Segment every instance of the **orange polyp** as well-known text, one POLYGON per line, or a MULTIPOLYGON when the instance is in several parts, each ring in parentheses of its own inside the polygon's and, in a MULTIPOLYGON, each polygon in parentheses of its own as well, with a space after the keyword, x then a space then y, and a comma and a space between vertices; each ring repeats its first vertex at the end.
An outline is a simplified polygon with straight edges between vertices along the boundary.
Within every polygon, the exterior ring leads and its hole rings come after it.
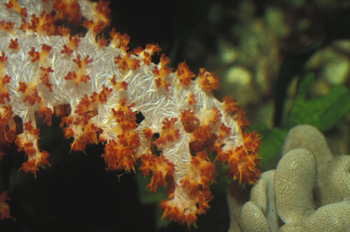
POLYGON ((23 124, 23 129, 24 129, 22 134, 18 135, 15 142, 18 147, 18 151, 23 151, 28 155, 28 159, 27 162, 23 163, 22 166, 23 171, 28 172, 32 172, 35 176, 40 166, 43 166, 48 164, 47 158, 48 158, 49 154, 45 151, 40 152, 37 146, 38 145, 39 133, 40 130, 34 126, 31 120, 28 121, 24 123, 23 124))
POLYGON ((28 121, 25 123, 23 125, 24 130, 28 133, 32 135, 36 135, 37 136, 39 135, 39 131, 41 131, 37 128, 33 127, 32 122, 30 119, 29 121, 28 121))
POLYGON ((13 114, 12 110, 11 105, 6 105, 8 106, 2 106, 2 112, 0 112, 0 131, 4 132, 2 133, 0 133, 0 144, 4 144, 11 143, 15 140, 16 136, 16 125, 13 119, 13 114))
POLYGON ((68 24, 74 23, 72 24, 78 25, 81 21, 81 12, 79 3, 75 0, 55 0, 55 2, 53 6, 56 11, 55 18, 56 22, 58 20, 62 21, 67 20, 68 24))
POLYGON ((145 51, 146 50, 149 54, 154 55, 152 54, 157 53, 161 51, 161 49, 158 44, 147 44, 146 47, 145 51))
POLYGON ((73 52, 73 50, 69 48, 68 47, 67 45, 63 45, 63 49, 61 51, 62 54, 67 54, 65 55, 71 56, 73 52))
POLYGON ((2 77, 0 77, 0 104, 5 104, 5 99, 9 102, 11 101, 8 90, 7 91, 6 84, 10 83, 11 77, 7 75, 6 75, 2 77))
POLYGON ((79 45, 80 39, 78 35, 74 36, 69 36, 69 40, 68 44, 63 45, 63 49, 61 51, 62 54, 67 54, 65 55, 71 56, 73 52, 79 45))
POLYGON ((238 109, 238 107, 236 103, 236 101, 232 100, 229 96, 225 96, 223 102, 223 106, 225 111, 229 113, 232 113, 238 109))
POLYGON ((18 40, 16 37, 15 39, 11 39, 10 41, 9 48, 15 50, 19 50, 19 47, 18 40))
POLYGON ((51 52, 52 47, 45 44, 43 44, 41 48, 41 52, 40 53, 36 51, 34 47, 32 47, 30 51, 29 50, 28 55, 32 58, 31 62, 33 63, 37 61, 42 61, 46 58, 48 57, 50 50, 51 52))
POLYGON ((7 4, 6 2, 5 5, 8 9, 13 9, 22 15, 22 16, 27 17, 27 11, 25 7, 21 8, 18 2, 18 0, 9 0, 7 4))
POLYGON ((203 189, 203 191, 200 191, 197 196, 192 196, 192 198, 188 200, 189 202, 184 203, 176 201, 181 201, 175 198, 168 200, 162 201, 160 206, 164 211, 162 218, 167 217, 170 221, 174 221, 182 224, 186 223, 188 227, 192 226, 197 227, 196 223, 197 215, 205 213, 209 207, 208 202, 213 198, 211 192, 207 189, 203 189))
POLYGON ((120 56, 119 54, 116 58, 115 56, 114 64, 118 64, 119 68, 126 71, 131 69, 135 70, 140 67, 139 60, 135 58, 131 58, 131 53, 128 53, 124 56, 120 56))
POLYGON ((2 50, 0 58, 0 73, 3 73, 4 69, 5 62, 6 62, 8 58, 2 50))
POLYGON ((169 162, 167 158, 162 154, 158 156, 150 154, 147 154, 142 156, 142 164, 140 168, 139 168, 145 176, 149 176, 151 170, 153 174, 151 181, 147 186, 148 189, 152 192, 156 192, 156 191, 159 186, 163 186, 163 187, 167 185, 167 179, 171 178, 174 175, 175 167, 173 163, 169 162))
POLYGON ((190 105, 196 104, 198 102, 195 100, 195 96, 193 93, 189 95, 187 101, 190 105))
POLYGON ((41 59, 47 58, 52 48, 52 47, 46 44, 42 44, 41 48, 41 52, 40 53, 41 59))
POLYGON ((147 128, 143 130, 143 134, 147 140, 151 141, 153 134, 154 134, 151 128, 147 128))
POLYGON ((202 125, 196 129, 192 134, 194 138, 194 139, 191 143, 191 149, 196 152, 202 151, 206 149, 211 150, 214 142, 216 138, 215 139, 215 134, 212 132, 212 128, 210 126, 206 125, 202 125))
POLYGON ((98 36, 97 40, 98 48, 102 48, 107 46, 109 42, 109 41, 104 38, 100 36, 98 36))
POLYGON ((79 44, 80 40, 79 35, 74 35, 76 36, 69 36, 69 41, 68 46, 72 48, 77 48, 79 44))
POLYGON ((66 139, 68 139, 72 137, 74 137, 75 134, 73 129, 69 127, 65 128, 64 129, 64 135, 66 139))
POLYGON ((244 132, 243 137, 243 142, 246 149, 250 152, 254 153, 258 153, 261 143, 261 138, 257 131, 253 131, 252 133, 246 132, 244 132))
POLYGON ((181 118, 183 125, 184 128, 186 132, 191 133, 196 129, 199 127, 200 121, 195 115, 195 113, 190 109, 189 109, 182 112, 181 113, 181 118))
POLYGON ((23 148, 27 155, 31 156, 30 157, 34 155, 35 155, 36 151, 36 149, 34 147, 32 142, 28 142, 23 144, 23 148))
POLYGON ((258 156, 258 151, 261 144, 260 137, 255 130, 253 133, 244 132, 243 137, 243 145, 236 147, 234 151, 223 152, 222 150, 218 150, 218 160, 227 163, 228 167, 228 175, 236 180, 239 180, 240 184, 243 183, 253 184, 258 180, 260 173, 259 169, 257 167, 260 165, 261 157, 258 156))
POLYGON ((174 202, 173 198, 172 200, 166 200, 161 202, 160 206, 164 211, 162 218, 166 217, 167 218, 171 221, 173 221, 177 222, 181 224, 187 223, 188 227, 189 227, 196 224, 195 223, 197 218, 195 211, 194 212, 190 212, 186 214, 183 213, 184 209, 180 209, 178 205, 174 202))
POLYGON ((228 174, 229 176, 233 176, 235 180, 239 179, 239 183, 246 183, 251 184, 255 183, 258 179, 260 174, 260 170, 256 167, 261 164, 260 163, 260 156, 259 158, 256 154, 248 155, 245 151, 244 153, 244 148, 240 147, 239 148, 241 149, 236 149, 235 153, 239 153, 239 158, 235 159, 229 163, 228 174))
POLYGON ((148 66, 151 64, 152 56, 151 54, 147 53, 145 53, 144 56, 143 63, 148 66))
POLYGON ((26 147, 24 150, 26 153, 26 154, 30 154, 27 152, 29 152, 34 149, 34 153, 35 152, 32 156, 34 156, 35 153, 38 157, 35 158, 29 157, 27 162, 23 163, 22 166, 22 170, 25 172, 30 172, 36 176, 38 169, 39 171, 39 166, 44 166, 48 164, 49 164, 47 160, 47 159, 49 155, 47 151, 40 152, 35 149, 31 143, 31 146, 26 147))
POLYGON ((173 142, 178 139, 180 138, 180 133, 179 129, 175 129, 174 126, 177 120, 177 118, 171 118, 170 120, 167 118, 165 118, 162 123, 163 124, 160 136, 155 142, 155 144, 159 146, 164 145, 168 142, 173 142))
POLYGON ((73 72, 72 72, 68 72, 67 75, 63 78, 66 80, 73 80, 75 83, 77 88, 79 86, 79 82, 81 81, 77 80, 77 75, 74 70, 73 72))
POLYGON ((113 85, 114 89, 119 90, 127 90, 128 84, 127 82, 123 81, 117 82, 116 79, 116 75, 112 75, 114 76, 111 79, 111 81, 113 85))
POLYGON ((101 92, 97 94, 95 91, 89 98, 87 94, 85 94, 81 99, 79 103, 75 112, 76 113, 82 116, 86 115, 85 114, 90 112, 96 110, 96 104, 101 103, 99 104, 103 104, 107 102, 108 98, 112 91, 112 89, 110 89, 107 87, 103 85, 102 88, 101 92))
POLYGON ((92 100, 89 98, 87 94, 85 94, 80 100, 80 101, 75 111, 73 112, 82 116, 84 116, 85 113, 92 110, 93 108, 92 104, 92 100))
POLYGON ((248 128, 249 126, 249 121, 246 117, 245 113, 239 106, 237 110, 236 110, 234 118, 238 125, 243 129, 248 128))
POLYGON ((58 29, 59 33, 63 36, 69 36, 71 32, 72 31, 68 28, 64 26, 60 25, 59 24, 58 29))
POLYGON ((25 31, 29 30, 37 33, 40 35, 55 35, 57 30, 56 26, 55 25, 53 17, 51 14, 47 14, 46 12, 42 12, 42 14, 38 17, 34 14, 31 15, 31 20, 29 24, 25 19, 24 17, 22 20, 23 24, 19 27, 24 31, 25 31))
POLYGON ((172 71, 172 68, 170 68, 167 66, 170 62, 170 61, 169 57, 166 57, 164 53, 161 56, 160 61, 158 65, 154 67, 153 74, 157 77, 159 77, 155 79, 157 88, 162 87, 167 91, 169 91, 169 88, 171 84, 166 82, 165 79, 172 71))
POLYGON ((140 139, 138 133, 131 130, 125 130, 124 133, 120 134, 117 136, 118 140, 119 143, 124 145, 125 146, 131 147, 134 150, 140 146, 140 139))
POLYGON ((80 83, 83 82, 83 83, 87 83, 91 78, 89 75, 85 75, 81 74, 77 75, 74 71, 72 72, 68 72, 66 76, 63 78, 66 80, 70 80, 74 81, 75 84, 78 89, 80 83))
MULTIPOLYGON (((91 81, 91 77, 88 75, 79 75, 80 79, 79 82, 82 82, 86 84, 90 79, 91 81)), ((79 83, 76 83, 77 88, 79 85, 79 83)))
POLYGON ((198 129, 197 128, 195 132, 194 130, 193 136, 198 140, 205 141, 209 139, 213 136, 213 133, 211 127, 206 125, 201 125, 198 129))
MULTIPOLYGON (((9 102, 11 101, 9 93, 6 87, 6 84, 10 83, 11 77, 7 75, 3 75, 5 76, 0 77, 0 104, 5 104, 5 99, 9 102)), ((2 54, 0 57, 0 74, 1 74, 5 71, 3 70, 4 68, 5 62, 7 61, 7 57, 6 57, 4 52, 2 52, 2 54)))
POLYGON ((102 130, 92 123, 88 121, 93 117, 88 114, 81 115, 73 114, 75 115, 70 115, 66 117, 62 118, 62 121, 59 127, 63 127, 65 123, 67 127, 64 130, 65 137, 68 138, 74 137, 74 141, 71 144, 71 150, 76 151, 84 151, 87 144, 96 144, 99 142, 98 138, 98 134, 102 133, 102 130))
POLYGON ((30 172, 34 174, 35 176, 36 174, 39 169, 35 163, 36 162, 32 159, 30 160, 29 160, 26 162, 22 164, 22 170, 25 172, 30 172))
POLYGON ((77 66, 82 69, 85 69, 86 64, 92 63, 93 59, 92 58, 91 59, 89 55, 85 56, 83 60, 81 60, 81 57, 79 53, 76 57, 76 59, 71 60, 75 63, 76 63, 77 66))
POLYGON ((21 92, 25 93, 25 96, 23 100, 24 103, 28 101, 28 102, 30 105, 34 105, 36 103, 40 103, 41 99, 41 98, 39 95, 39 93, 35 85, 28 85, 28 84, 23 82, 19 82, 19 84, 18 91, 21 92))
POLYGON ((157 78, 155 81, 157 88, 162 87, 167 91, 169 91, 169 86, 170 88, 171 84, 166 82, 162 79, 161 78, 157 78))
POLYGON ((73 62, 77 65, 79 70, 77 74, 75 71, 71 71, 67 73, 67 75, 63 78, 66 80, 73 80, 77 88, 81 82, 86 83, 90 80, 91 80, 91 78, 90 76, 85 74, 85 69, 87 64, 89 64, 93 62, 93 60, 89 55, 85 56, 83 60, 81 60, 81 57, 79 53, 74 60, 73 58, 73 62))
POLYGON ((213 123, 214 125, 218 122, 220 122, 222 115, 219 110, 215 107, 213 106, 211 111, 210 114, 211 112, 209 119, 209 121, 213 123))
POLYGON ((205 151, 201 151, 196 153, 196 156, 192 156, 191 159, 191 168, 189 172, 187 174, 181 181, 182 187, 187 190, 190 195, 200 195, 203 190, 204 189, 208 189, 210 185, 214 180, 215 166, 212 162, 207 161, 208 157, 207 158, 207 153, 205 151))
POLYGON ((1 21, 0 22, 0 30, 7 32, 11 34, 15 33, 14 32, 14 29, 13 31, 15 23, 10 21, 11 22, 8 22, 3 20, 1 21))
POLYGON ((25 32, 29 31, 29 26, 30 26, 29 22, 26 21, 26 18, 22 18, 21 22, 22 20, 22 22, 21 26, 18 28, 24 32, 25 32))
POLYGON ((83 24, 84 27, 89 30, 90 34, 91 32, 93 36, 95 36, 104 30, 107 25, 103 22, 102 21, 96 22, 95 22, 91 20, 89 21, 85 20, 83 24))
POLYGON ((141 56, 145 51, 142 47, 138 47, 134 49, 132 53, 136 55, 141 56))
POLYGON ((122 34, 118 32, 115 31, 115 27, 114 29, 113 27, 110 33, 110 37, 111 45, 116 48, 120 48, 123 52, 126 52, 129 48, 126 46, 129 44, 130 38, 127 34, 122 34))
POLYGON ((202 68, 200 68, 200 71, 197 78, 199 86, 204 90, 208 91, 210 92, 214 90, 218 90, 220 86, 218 77, 212 72, 208 72, 206 69, 202 68))
POLYGON ((245 115, 245 112, 237 105, 236 101, 232 100, 230 97, 226 96, 224 99, 223 104, 224 110, 229 113, 234 113, 234 118, 238 125, 243 129, 247 128, 249 126, 249 122, 245 115))
POLYGON ((74 140, 72 144, 71 145, 71 149, 74 151, 84 151, 86 147, 87 144, 97 144, 98 142, 98 137, 97 137, 99 130, 95 125, 84 120, 82 124, 80 125, 83 127, 82 130, 83 133, 82 134, 78 136, 74 135, 74 140))
POLYGON ((140 47, 135 48, 132 54, 134 54, 141 58, 143 63, 144 64, 148 66, 151 64, 152 59, 152 55, 161 51, 161 48, 157 45, 159 44, 147 44, 145 49, 143 49, 140 47))
POLYGON ((110 23, 110 9, 108 8, 109 2, 104 2, 103 0, 99 0, 99 2, 98 3, 94 3, 93 15, 96 16, 94 20, 87 21, 87 20, 84 21, 83 26, 88 29, 90 33, 94 36, 103 31, 110 23))
POLYGON ((179 64, 176 73, 178 77, 181 84, 185 86, 188 86, 191 82, 192 78, 196 76, 195 75, 189 68, 188 65, 184 62, 183 62, 179 64))
POLYGON ((100 102, 98 103, 102 103, 102 104, 107 102, 109 96, 112 92, 114 90, 110 89, 104 85, 103 84, 101 92, 97 95, 98 99, 95 99, 100 102))
POLYGON ((46 44, 42 44, 42 47, 41 48, 43 53, 47 54, 48 53, 51 51, 52 47, 46 44))
POLYGON ((118 130, 119 130, 124 134, 118 135, 118 142, 120 143, 129 144, 126 146, 138 147, 139 145, 139 138, 138 133, 133 131, 137 128, 136 117, 136 113, 131 110, 133 109, 131 109, 134 105, 135 104, 127 105, 126 102, 127 98, 125 98, 121 100, 117 109, 112 108, 112 112, 113 118, 118 124, 118 130))
MULTIPOLYGON (((119 106, 118 111, 122 113, 123 113, 123 114, 125 118, 121 120, 127 119, 125 120, 129 120, 135 117, 136 114, 132 111, 131 106, 132 108, 135 104, 134 103, 130 105, 127 105, 127 98, 123 98, 120 103, 119 106)), ((119 121, 119 119, 116 120, 119 121)))
POLYGON ((34 47, 32 47, 30 51, 29 50, 28 55, 32 58, 31 62, 33 63, 40 60, 40 56, 39 52, 36 51, 34 47))
POLYGON ((224 137, 225 137, 231 133, 231 128, 224 125, 226 124, 222 123, 220 127, 220 130, 218 136, 219 139, 224 139, 224 137))
POLYGON ((41 67, 40 68, 41 72, 42 71, 40 75, 40 79, 43 84, 49 89, 49 92, 52 92, 53 91, 52 87, 54 85, 50 83, 50 79, 49 75, 55 71, 50 67, 45 67, 47 68, 41 67))
POLYGON ((110 23, 110 15, 111 11, 109 7, 110 2, 109 1, 105 2, 104 0, 99 0, 98 3, 94 3, 95 7, 94 14, 102 21, 104 25, 108 26, 110 23))
POLYGON ((64 105, 59 105, 54 107, 54 112, 55 116, 60 117, 60 118, 68 116, 71 112, 71 108, 69 104, 62 104, 64 105))
MULTIPOLYGON (((134 165, 136 164, 135 149, 132 145, 128 144, 129 140, 130 139, 124 138, 123 139, 124 135, 120 135, 117 142, 114 140, 109 140, 106 145, 105 149, 105 153, 101 157, 104 158, 105 162, 107 165, 109 170, 114 170, 112 171, 120 170, 124 170, 128 172, 132 170, 134 170, 134 165), (120 140, 124 140, 125 142, 124 143, 120 142, 120 140)), ((131 138, 135 139, 137 137, 133 136, 131 138)))
POLYGON ((40 118, 43 118, 43 122, 47 124, 49 126, 53 125, 52 124, 52 117, 53 113, 51 109, 47 107, 46 106, 43 102, 42 100, 42 102, 38 113, 40 118), (45 118, 44 116, 45 114, 45 118))

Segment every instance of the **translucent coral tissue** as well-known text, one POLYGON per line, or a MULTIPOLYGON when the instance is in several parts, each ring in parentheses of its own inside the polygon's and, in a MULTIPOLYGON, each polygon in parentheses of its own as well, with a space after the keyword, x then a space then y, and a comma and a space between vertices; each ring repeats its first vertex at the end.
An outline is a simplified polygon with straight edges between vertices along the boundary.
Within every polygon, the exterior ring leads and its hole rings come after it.
POLYGON ((169 58, 162 53, 158 65, 151 62, 152 55, 159 54, 160 48, 154 44, 132 50, 128 48, 129 37, 112 29, 108 40, 98 36, 110 23, 109 3, 102 0, 94 3, 86 0, 8 0, 0 0, 0 129, 0 147, 13 142, 18 146, 18 150, 26 153, 27 160, 22 166, 23 171, 38 175, 39 168, 48 164, 48 152, 41 150, 38 141, 40 137, 40 129, 36 127, 35 111, 50 126, 53 114, 61 118, 61 124, 66 138, 74 138, 70 148, 75 151, 83 151, 87 144, 105 143, 104 159, 109 170, 136 171, 136 160, 141 159, 140 169, 146 175, 151 175, 151 181, 148 187, 150 191, 156 191, 159 186, 169 186, 169 196, 161 204, 165 217, 177 222, 194 225, 199 214, 205 213, 213 196, 210 191, 210 185, 214 180, 215 165, 208 157, 209 153, 217 154, 217 160, 228 165, 229 175, 241 182, 254 183, 259 177, 260 172, 257 168, 261 159, 257 154, 261 138, 255 133, 250 134, 244 131, 248 122, 243 111, 231 100, 226 97, 224 103, 215 99, 211 92, 219 88, 219 82, 214 73, 201 68, 198 75, 194 74, 184 62, 176 68, 169 67, 169 58), (77 25, 83 25, 87 30, 86 35, 73 35, 69 29, 77 25), (23 129, 19 130, 13 116, 21 117, 23 129), (139 124, 136 119, 137 114, 142 114, 144 118, 139 124), (70 27, 61 26, 63 21, 70 27))

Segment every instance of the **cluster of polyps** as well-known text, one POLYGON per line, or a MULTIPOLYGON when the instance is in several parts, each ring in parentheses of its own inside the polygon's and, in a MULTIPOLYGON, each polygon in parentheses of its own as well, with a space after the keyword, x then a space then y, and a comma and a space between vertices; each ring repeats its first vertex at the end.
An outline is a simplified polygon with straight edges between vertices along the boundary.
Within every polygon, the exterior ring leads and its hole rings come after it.
POLYGON ((259 177, 258 165, 260 160, 257 154, 260 143, 257 133, 248 133, 243 131, 248 125, 244 112, 228 96, 221 103, 212 96, 211 91, 219 89, 218 77, 202 68, 196 76, 185 63, 180 63, 175 71, 168 66, 169 60, 163 53, 158 64, 151 63, 152 54, 159 53, 160 49, 157 45, 147 45, 145 49, 138 48, 128 53, 129 37, 111 30, 108 40, 98 36, 109 23, 109 12, 108 3, 101 0, 97 3, 92 3, 86 0, 33 0, 29 1, 1 0, 0 5, 0 141, 1 146, 14 142, 18 145, 18 150, 26 152, 27 160, 22 166, 22 170, 36 175, 40 167, 48 164, 48 153, 39 149, 40 130, 36 127, 35 112, 49 125, 53 114, 61 117, 66 138, 75 138, 70 148, 75 151, 83 151, 87 144, 96 144, 100 142, 105 144, 105 152, 102 156, 110 170, 135 171, 136 160, 141 159, 142 164, 139 168, 146 175, 152 174, 149 190, 156 191, 159 186, 169 186, 169 198, 161 203, 166 218, 190 225, 195 224, 197 215, 203 213, 209 208, 208 203, 212 197, 209 187, 214 180, 215 164, 208 159, 208 154, 217 154, 211 158, 227 164, 229 175, 241 182, 254 183, 259 177), (69 28, 57 25, 64 20, 73 26, 81 22, 88 30, 85 36, 71 34, 69 28), (15 116, 22 120, 23 129, 19 129, 19 124, 14 121, 15 116), (143 115, 143 120, 137 120, 137 115, 143 115))

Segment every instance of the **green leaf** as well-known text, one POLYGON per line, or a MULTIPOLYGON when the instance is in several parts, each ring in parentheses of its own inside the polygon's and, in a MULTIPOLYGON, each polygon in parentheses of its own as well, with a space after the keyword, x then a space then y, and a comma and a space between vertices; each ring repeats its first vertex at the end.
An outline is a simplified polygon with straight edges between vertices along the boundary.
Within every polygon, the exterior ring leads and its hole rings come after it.
POLYGON ((344 86, 333 86, 326 96, 316 97, 310 100, 306 99, 304 95, 304 92, 296 97, 295 101, 290 113, 287 125, 288 128, 291 128, 299 124, 308 124, 312 125, 316 127, 322 131, 327 130, 333 127, 350 109, 350 93, 349 89, 344 86))
POLYGON ((308 72, 308 73, 304 75, 301 77, 301 81, 299 81, 297 92, 297 96, 300 98, 306 98, 315 81, 314 73, 312 72, 308 72))
POLYGON ((263 169, 270 164, 275 156, 279 154, 285 137, 288 132, 288 130, 297 125, 302 124, 309 124, 316 127, 322 131, 327 130, 335 126, 340 119, 348 112, 350 111, 350 90, 344 86, 335 86, 329 91, 327 95, 320 97, 316 97, 312 99, 308 99, 307 96, 315 81, 314 73, 310 72, 302 76, 298 85, 297 95, 287 120, 287 125, 281 129, 276 127, 271 129, 262 124, 256 124, 251 126, 251 129, 256 130, 262 137, 262 145, 259 154, 262 158, 261 164, 263 169))

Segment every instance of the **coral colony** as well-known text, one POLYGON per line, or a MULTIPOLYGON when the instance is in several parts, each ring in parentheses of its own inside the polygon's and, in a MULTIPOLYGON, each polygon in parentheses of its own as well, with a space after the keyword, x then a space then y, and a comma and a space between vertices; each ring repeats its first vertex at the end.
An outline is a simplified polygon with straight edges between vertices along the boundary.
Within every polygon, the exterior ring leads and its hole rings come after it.
MULTIPOLYGON (((221 102, 215 99, 211 92, 219 88, 218 78, 213 73, 201 68, 198 75, 194 74, 184 62, 179 64, 175 69, 168 67, 169 58, 161 54, 159 64, 151 63, 152 55, 159 54, 160 48, 154 44, 149 44, 144 48, 137 48, 130 51, 128 47, 129 37, 112 29, 108 40, 99 35, 110 24, 108 2, 100 1, 95 3, 85 0, 0 0, 0 130, 0 144, 2 148, 13 142, 18 146, 18 151, 24 151, 28 160, 22 164, 21 170, 37 175, 41 167, 48 165, 48 152, 41 150, 39 145, 40 131, 36 126, 35 113, 39 115, 47 125, 51 124, 53 114, 61 118, 61 124, 66 138, 75 138, 70 147, 72 151, 84 151, 87 144, 103 143, 106 147, 102 156, 109 170, 135 171, 136 160, 142 161, 139 168, 145 176, 150 175, 149 191, 155 192, 159 186, 168 186, 169 197, 160 203, 164 212, 163 217, 190 226, 195 224, 198 215, 206 212, 209 207, 208 203, 213 197, 210 191, 210 185, 214 180, 215 162, 220 162, 228 166, 228 175, 241 183, 255 183, 261 174, 257 168, 261 160, 257 154, 260 144, 260 138, 256 132, 250 133, 243 131, 249 126, 244 112, 234 101, 227 97, 221 102), (85 35, 73 35, 68 27, 62 25, 63 20, 68 26, 82 25, 88 30, 85 35), (140 122, 135 118, 140 114, 145 118, 140 122), (22 123, 15 122, 15 117, 20 118, 22 123)), ((7 201, 8 197, 5 191, 0 197, 0 210, 2 218, 10 217, 7 201)), ((0 159, 5 154, 0 151, 0 159)))

